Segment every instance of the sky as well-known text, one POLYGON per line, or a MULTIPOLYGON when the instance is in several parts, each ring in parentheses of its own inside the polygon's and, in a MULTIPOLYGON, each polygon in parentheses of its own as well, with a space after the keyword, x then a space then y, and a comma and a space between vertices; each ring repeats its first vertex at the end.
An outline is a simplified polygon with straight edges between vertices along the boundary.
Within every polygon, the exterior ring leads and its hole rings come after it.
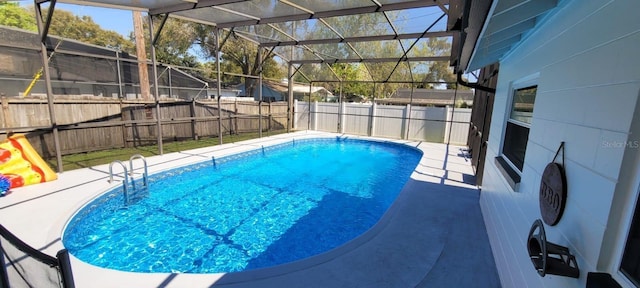
MULTIPOLYGON (((133 30, 132 12, 128 10, 115 9, 81 5, 57 3, 56 9, 69 11, 76 15, 84 15, 89 16, 99 25, 104 29, 111 30, 123 35, 126 39, 133 30)), ((413 10, 404 21, 400 21, 396 24, 400 29, 399 33, 416 33, 423 32, 424 26, 424 22, 430 22, 436 19, 440 13, 437 9, 435 14, 432 7, 427 7, 413 10)), ((20 5, 27 7, 33 5, 33 1, 19 1, 20 5)), ((446 21, 440 21, 439 26, 445 25, 446 21)), ((439 27, 434 30, 444 30, 444 27, 439 27)), ((394 14, 394 12, 389 13, 394 14)))
MULTIPOLYGON (((128 10, 115 9, 90 6, 60 3, 56 3, 56 9, 69 11, 76 15, 83 15, 90 16, 94 22, 104 29, 108 30, 112 30, 120 34, 127 39, 133 30, 133 23, 132 12, 128 10)), ((431 22, 441 14, 432 12, 431 8, 423 8, 412 11, 416 15, 412 15, 401 24, 395 22, 410 29, 401 29, 400 33, 411 33, 422 32, 423 27, 425 21, 431 22), (411 27, 419 27, 419 30, 413 31, 411 27)), ((25 7, 34 5, 32 1, 19 1, 20 5, 25 7)), ((440 21, 437 26, 445 25, 446 21, 440 21)), ((438 27, 434 30, 445 30, 446 28, 442 27, 438 27)), ((195 50, 191 53, 198 55, 195 50)))
MULTIPOLYGON (((133 21, 132 12, 128 10, 113 9, 107 8, 79 5, 66 4, 62 3, 57 3, 55 7, 57 9, 69 11, 76 15, 83 15, 90 16, 93 20, 96 23, 106 30, 112 30, 122 35, 127 39, 129 35, 133 30, 133 21)), ((20 1, 20 6, 33 6, 33 1, 20 1)), ((48 7, 47 5, 42 7, 48 7)))

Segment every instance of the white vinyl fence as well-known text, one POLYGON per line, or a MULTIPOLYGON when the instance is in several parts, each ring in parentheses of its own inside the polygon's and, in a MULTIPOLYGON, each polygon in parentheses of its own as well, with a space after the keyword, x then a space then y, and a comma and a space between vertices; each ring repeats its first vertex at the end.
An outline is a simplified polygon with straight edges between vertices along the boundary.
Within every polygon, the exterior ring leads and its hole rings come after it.
POLYGON ((466 145, 471 113, 471 108, 435 107, 429 107, 406 105, 390 105, 351 103, 334 103, 304 102, 296 100, 294 104, 295 115, 294 120, 294 129, 303 130, 312 130, 391 138, 466 145))

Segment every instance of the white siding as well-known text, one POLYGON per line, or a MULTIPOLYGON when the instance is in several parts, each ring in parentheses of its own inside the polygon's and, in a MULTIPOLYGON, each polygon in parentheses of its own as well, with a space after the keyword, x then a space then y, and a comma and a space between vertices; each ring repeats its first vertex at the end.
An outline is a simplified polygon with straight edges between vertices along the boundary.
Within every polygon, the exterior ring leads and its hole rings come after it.
POLYGON ((640 89, 640 21, 638 17, 640 1, 630 0, 596 1, 569 0, 560 2, 561 7, 501 62, 480 203, 503 287, 585 287, 587 272, 598 271, 602 245, 617 184, 623 179, 619 179, 622 161, 629 149, 611 147, 608 143, 627 141, 640 89), (540 218, 538 195, 540 178, 545 165, 551 161, 561 141, 565 141, 568 200, 563 217, 556 226, 546 226, 548 240, 569 247, 578 260, 581 273, 579 280, 563 277, 549 276, 542 278, 536 273, 528 257, 525 244, 529 228, 536 218, 540 218), (510 89, 513 82, 539 72, 538 88, 520 188, 518 192, 511 191, 493 161, 500 153, 510 89))

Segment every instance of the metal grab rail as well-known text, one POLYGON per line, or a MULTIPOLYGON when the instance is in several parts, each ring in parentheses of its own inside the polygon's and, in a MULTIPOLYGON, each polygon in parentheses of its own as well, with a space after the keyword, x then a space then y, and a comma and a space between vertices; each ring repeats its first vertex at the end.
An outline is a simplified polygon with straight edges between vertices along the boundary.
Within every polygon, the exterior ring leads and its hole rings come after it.
POLYGON ((139 159, 143 161, 144 166, 143 181, 144 188, 148 188, 148 169, 147 162, 145 157, 139 154, 135 154, 130 157, 129 162, 130 171, 129 172, 131 177, 133 177, 134 173, 133 160, 139 159))
POLYGON ((127 184, 129 181, 128 173, 126 165, 121 161, 119 160, 115 160, 110 163, 109 168, 109 183, 111 183, 115 180, 113 180, 114 176, 113 171, 113 165, 116 164, 120 164, 122 167, 124 171, 123 192, 124 192, 125 204, 129 203, 129 198, 127 184))

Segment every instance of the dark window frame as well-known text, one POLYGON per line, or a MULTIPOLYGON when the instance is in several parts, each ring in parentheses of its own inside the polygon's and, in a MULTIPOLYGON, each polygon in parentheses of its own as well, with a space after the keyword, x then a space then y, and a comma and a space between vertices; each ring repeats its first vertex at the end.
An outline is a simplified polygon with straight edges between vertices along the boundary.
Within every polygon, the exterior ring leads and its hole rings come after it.
POLYGON ((634 211, 631 219, 631 223, 627 232, 625 235, 624 247, 619 259, 619 270, 627 279, 630 282, 640 288, 640 205, 640 201, 637 201, 635 205, 634 211), (635 270, 630 272, 629 269, 635 270))
POLYGON ((522 121, 522 119, 531 119, 533 115, 533 107, 537 93, 538 84, 537 83, 537 77, 524 81, 513 86, 510 92, 509 101, 501 147, 500 154, 495 160, 496 165, 498 169, 504 177, 509 185, 514 191, 518 191, 522 173, 524 166, 524 160, 526 153, 527 144, 531 126, 531 120, 527 121, 522 121), (530 90, 535 89, 533 93, 533 99, 530 99, 530 107, 526 107, 527 102, 523 102, 525 109, 516 110, 517 92, 522 91, 530 90), (514 112, 530 112, 530 115, 518 115, 515 118, 514 112))
MULTIPOLYGON (((532 106, 535 102, 535 97, 537 93, 537 84, 532 85, 524 85, 521 87, 514 88, 511 92, 509 110, 504 132, 501 153, 512 168, 516 168, 516 172, 520 175, 524 167, 524 160, 526 153, 527 143, 530 130, 531 124, 524 121, 517 120, 513 115, 515 111, 517 93, 524 90, 536 89, 533 96, 532 106), (517 137, 509 137, 514 135, 517 137)), ((533 107, 531 107, 531 113, 533 113, 533 107)))

